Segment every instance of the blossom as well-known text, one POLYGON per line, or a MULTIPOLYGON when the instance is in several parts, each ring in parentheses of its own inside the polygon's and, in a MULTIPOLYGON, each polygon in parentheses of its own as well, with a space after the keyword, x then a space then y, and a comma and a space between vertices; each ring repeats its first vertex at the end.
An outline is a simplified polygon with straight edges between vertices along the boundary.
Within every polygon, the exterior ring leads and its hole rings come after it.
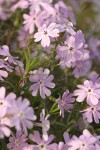
POLYGON ((40 134, 38 131, 34 131, 34 132, 33 136, 31 133, 29 137, 30 139, 31 140, 37 144, 35 145, 33 145, 33 149, 38 150, 51 150, 52 148, 52 144, 50 144, 53 139, 54 139, 54 135, 50 135, 48 138, 48 140, 46 140, 42 137, 41 139, 40 134))
POLYGON ((6 114, 8 109, 12 108, 11 107, 12 100, 13 101, 14 101, 16 97, 17 96, 13 93, 11 93, 6 96, 5 97, 6 91, 7 90, 3 87, 0 88, 0 94, 1 92, 0 97, 0 113, 4 112, 2 113, 5 114, 6 114))
POLYGON ((89 39, 88 43, 90 51, 90 54, 91 58, 95 60, 96 59, 100 61, 100 56, 99 58, 100 54, 99 48, 100 44, 100 40, 96 39, 92 37, 92 38, 89 39))
POLYGON ((48 119, 50 115, 48 114, 49 115, 45 116, 45 109, 42 109, 42 112, 40 114, 40 120, 42 124, 42 130, 44 139, 48 139, 48 135, 47 132, 50 128, 50 121, 48 119))
POLYGON ((18 58, 19 57, 14 57, 10 54, 9 47, 6 45, 2 45, 4 46, 0 47, 0 55, 4 57, 4 60, 10 64, 14 64, 15 65, 19 64, 19 66, 23 66, 23 63, 22 62, 17 60, 18 58))
POLYGON ((20 0, 20 1, 11 6, 11 10, 14 11, 18 8, 24 9, 28 7, 29 4, 27 0, 20 0))
POLYGON ((37 11, 35 12, 40 12, 42 10, 46 10, 46 11, 51 13, 52 15, 54 13, 54 9, 53 8, 50 4, 51 4, 52 0, 37 0, 39 1, 35 0, 29 0, 30 9, 33 10, 37 11))
POLYGON ((58 105, 60 109, 60 116, 61 114, 63 118, 64 116, 64 110, 67 110, 68 111, 73 108, 73 104, 72 104, 75 100, 75 98, 72 98, 73 94, 69 93, 69 90, 66 90, 66 93, 65 91, 62 97, 62 98, 57 99, 58 105))
POLYGON ((29 16, 28 14, 23 14, 24 22, 23 21, 25 31, 29 31, 30 34, 34 33, 35 25, 38 29, 41 25, 41 20, 40 13, 36 13, 35 11, 30 11, 30 12, 29 16))
POLYGON ((78 96, 76 99, 76 101, 81 102, 83 102, 85 99, 86 98, 88 104, 90 104, 90 103, 94 105, 97 105, 98 103, 98 101, 100 97, 100 85, 96 84, 95 85, 92 81, 88 80, 85 80, 84 83, 84 85, 79 85, 76 87, 80 88, 74 91, 74 96, 78 96))
POLYGON ((72 11, 71 7, 67 6, 66 5, 63 1, 58 1, 54 6, 55 12, 54 16, 53 14, 55 20, 57 23, 61 23, 61 24, 66 22, 66 20, 67 22, 69 18, 70 20, 73 24, 76 24, 75 20, 74 15, 72 12, 72 11))
POLYGON ((73 136, 71 140, 67 143, 69 145, 67 146, 71 146, 67 149, 70 150, 79 150, 77 149, 82 150, 94 150, 94 145, 97 139, 86 129, 83 131, 83 133, 79 138, 75 136, 73 136))
POLYGON ((87 74, 89 71, 92 65, 92 63, 90 59, 89 53, 86 51, 85 51, 81 60, 77 60, 76 62, 72 63, 72 67, 74 68, 73 73, 76 78, 78 78, 87 74))
POLYGON ((15 136, 13 133, 12 135, 9 139, 9 143, 7 144, 7 148, 13 150, 22 150, 25 146, 29 145, 26 143, 27 139, 26 134, 22 132, 18 131, 15 136))
POLYGON ((100 115, 100 102, 96 105, 94 105, 90 104, 90 107, 87 108, 80 112, 83 112, 83 118, 87 120, 89 123, 93 122, 93 117, 94 119, 94 121, 98 124, 99 123, 100 115))
POLYGON ((49 47, 50 43, 50 37, 55 38, 59 36, 59 31, 56 27, 56 23, 51 23, 47 28, 47 25, 45 24, 40 28, 39 28, 37 33, 34 34, 34 36, 35 40, 33 41, 37 42, 41 41, 41 45, 44 47, 47 47, 45 46, 49 47))
POLYGON ((2 68, 8 70, 6 71, 12 72, 13 71, 13 67, 4 59, 0 59, 0 70, 2 68))
POLYGON ((47 88, 54 88, 55 86, 54 82, 53 84, 52 81, 54 78, 54 76, 53 75, 49 75, 50 73, 49 69, 44 69, 44 70, 43 72, 43 68, 39 68, 38 70, 33 71, 33 76, 30 77, 29 80, 34 83, 34 84, 30 86, 29 90, 33 91, 32 92, 32 95, 35 96, 38 94, 38 90, 40 93, 40 95, 44 100, 46 96, 44 95, 50 96, 51 95, 51 91, 47 88))
POLYGON ((27 128, 29 128, 29 129, 33 127, 33 121, 37 120, 36 119, 36 116, 35 116, 33 108, 29 106, 30 104, 29 100, 25 98, 25 99, 22 100, 22 99, 20 96, 17 100, 12 103, 12 105, 13 109, 8 111, 8 112, 11 116, 12 114, 11 121, 13 125, 18 130, 16 131, 20 131, 23 130, 26 134, 27 132, 27 128))
POLYGON ((71 36, 65 41, 64 46, 60 46, 60 44, 57 48, 57 54, 56 59, 60 59, 60 64, 63 68, 67 67, 71 67, 72 63, 76 62, 77 60, 81 60, 83 56, 84 52, 83 54, 83 50, 85 45, 85 41, 81 31, 79 30, 73 37, 73 35, 71 36))

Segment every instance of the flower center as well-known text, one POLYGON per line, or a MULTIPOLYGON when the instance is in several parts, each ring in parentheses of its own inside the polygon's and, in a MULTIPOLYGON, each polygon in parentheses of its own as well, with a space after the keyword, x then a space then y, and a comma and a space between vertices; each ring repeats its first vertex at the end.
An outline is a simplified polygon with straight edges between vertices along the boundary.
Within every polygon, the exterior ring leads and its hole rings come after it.
POLYGON ((69 48, 70 51, 74 51, 74 48, 72 47, 69 48))
POLYGON ((3 102, 0 102, 0 106, 4 105, 3 104, 3 102))
POLYGON ((45 145, 44 144, 40 144, 39 146, 39 150, 45 150, 45 145))
POLYGON ((34 16, 33 18, 34 22, 36 19, 34 16))
POLYGON ((44 34, 47 35, 49 33, 46 31, 44 31, 44 34))
POLYGON ((24 113, 22 112, 20 112, 19 115, 21 118, 24 118, 24 113))
POLYGON ((92 106, 91 110, 94 111, 94 108, 92 106))
POLYGON ((15 146, 18 147, 19 145, 19 140, 17 138, 15 141, 15 146))
POLYGON ((89 89, 88 88, 88 92, 91 92, 93 90, 89 89))

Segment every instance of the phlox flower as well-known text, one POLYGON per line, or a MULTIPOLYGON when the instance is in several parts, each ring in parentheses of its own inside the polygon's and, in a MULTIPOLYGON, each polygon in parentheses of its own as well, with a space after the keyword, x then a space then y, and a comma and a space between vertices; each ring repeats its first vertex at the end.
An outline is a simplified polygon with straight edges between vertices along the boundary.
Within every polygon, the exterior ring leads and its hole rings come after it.
POLYGON ((14 101, 16 97, 17 96, 13 93, 11 93, 6 96, 6 89, 3 87, 1 87, 0 90, 0 113, 4 112, 2 113, 5 114, 6 114, 8 109, 12 108, 11 107, 12 100, 13 101, 14 101))
POLYGON ((51 95, 51 91, 47 88, 54 88, 55 86, 55 84, 51 81, 55 78, 54 77, 53 75, 48 75, 50 74, 50 70, 48 69, 44 69, 43 71, 43 68, 39 68, 38 70, 33 71, 33 76, 30 77, 29 80, 34 83, 34 84, 30 86, 29 90, 32 91, 32 95, 35 96, 38 94, 38 90, 40 92, 40 96, 44 99, 45 99, 46 95, 49 96, 51 95))
POLYGON ((80 88, 74 91, 74 96, 77 96, 76 101, 81 102, 83 102, 86 98, 87 103, 90 104, 90 103, 94 105, 97 105, 100 97, 100 84, 98 85, 99 84, 95 84, 91 81, 87 80, 85 80, 83 85, 79 85, 76 87, 80 88))
POLYGON ((69 147, 68 150, 79 150, 77 149, 82 150, 95 150, 95 146, 94 145, 97 139, 86 129, 83 131, 83 133, 79 138, 75 136, 73 136, 71 140, 67 143, 69 147))
POLYGON ((9 72, 13 72, 13 67, 4 59, 0 59, 0 70, 2 68, 9 72))
POLYGON ((91 37, 88 42, 89 47, 90 51, 90 54, 91 58, 95 60, 96 59, 100 61, 100 56, 99 58, 100 54, 99 48, 100 46, 100 40, 95 38, 91 37))
POLYGON ((74 24, 76 24, 75 20, 74 15, 72 12, 72 11, 71 7, 66 6, 66 4, 62 1, 58 1, 54 6, 55 12, 54 16, 54 20, 58 23, 62 23, 60 24, 65 23, 69 18, 70 20, 68 21, 70 21, 74 24))
POLYGON ((75 98, 71 97, 74 95, 70 93, 69 94, 69 90, 66 90, 66 93, 65 91, 62 97, 62 98, 57 99, 58 105, 60 109, 60 116, 61 114, 64 119, 64 110, 68 111, 73 108, 73 104, 72 104, 75 100, 75 98))
POLYGON ((7 144, 7 148, 10 150, 21 150, 26 146, 28 145, 26 141, 27 141, 27 137, 25 133, 19 131, 15 133, 17 134, 15 136, 13 133, 11 137, 9 137, 9 143, 7 144))
POLYGON ((42 125, 42 130, 44 139, 48 139, 48 135, 47 132, 50 128, 50 121, 48 119, 50 115, 45 116, 45 109, 42 109, 42 112, 40 114, 40 120, 42 124, 41 127, 42 125))
POLYGON ((77 60, 81 60, 83 56, 83 51, 85 44, 85 40, 81 31, 78 31, 73 37, 73 35, 71 36, 65 41, 64 46, 60 46, 60 44, 57 49, 57 54, 56 59, 60 59, 60 64, 63 68, 67 67, 71 67, 73 65, 71 64, 77 61, 77 60))
POLYGON ((29 100, 25 98, 25 99, 22 100, 22 99, 20 96, 17 100, 12 103, 12 105, 13 109, 8 111, 8 113, 12 116, 11 119, 12 125, 15 126, 16 130, 19 131, 23 130, 26 134, 27 132, 27 128, 29 128, 29 129, 33 127, 33 121, 37 120, 36 119, 36 116, 35 116, 33 108, 29 106, 30 104, 29 100))
POLYGON ((98 124, 99 123, 100 115, 100 102, 96 105, 94 105, 90 104, 90 107, 87 108, 80 112, 83 112, 83 118, 87 120, 89 123, 93 122, 93 117, 94 119, 94 121, 98 124))
POLYGON ((45 23, 41 28, 39 28, 37 33, 34 34, 34 36, 35 40, 33 41, 37 42, 41 41, 41 45, 44 47, 47 47, 45 46, 49 47, 50 45, 50 37, 55 38, 59 36, 59 31, 56 27, 56 23, 51 23, 48 27, 45 23))
POLYGON ((74 68, 73 73, 73 75, 77 78, 78 78, 87 74, 91 68, 92 64, 91 59, 90 61, 90 57, 88 51, 85 51, 81 60, 77 60, 76 62, 72 63, 72 68, 74 68))
POLYGON ((30 139, 31 140, 37 144, 35 145, 33 145, 33 149, 36 150, 52 150, 53 149, 52 144, 50 144, 53 139, 54 139, 54 135, 52 135, 48 136, 48 140, 46 140, 42 137, 41 139, 40 134, 38 131, 34 131, 34 132, 33 136, 31 133, 29 137, 30 139))
POLYGON ((14 57, 10 54, 9 47, 6 45, 2 45, 4 46, 0 47, 0 54, 3 58, 4 56, 4 61, 8 62, 10 64, 18 65, 19 63, 19 66, 23 66, 23 63, 22 62, 17 60, 18 58, 19 57, 14 57))
POLYGON ((41 21, 41 17, 40 13, 36 13, 35 11, 30 11, 30 12, 29 16, 28 14, 23 14, 24 22, 23 21, 25 31, 29 31, 30 34, 34 33, 35 27, 35 25, 38 29, 40 27, 42 22, 41 21))
POLYGON ((36 12, 40 12, 41 10, 45 10, 51 14, 55 13, 54 12, 54 10, 52 6, 51 5, 52 0, 29 0, 30 10, 35 10, 36 12))
POLYGON ((13 5, 12 4, 11 9, 13 12, 16 11, 17 8, 19 8, 23 9, 28 8, 29 3, 28 2, 27 0, 21 0, 19 1, 13 5))

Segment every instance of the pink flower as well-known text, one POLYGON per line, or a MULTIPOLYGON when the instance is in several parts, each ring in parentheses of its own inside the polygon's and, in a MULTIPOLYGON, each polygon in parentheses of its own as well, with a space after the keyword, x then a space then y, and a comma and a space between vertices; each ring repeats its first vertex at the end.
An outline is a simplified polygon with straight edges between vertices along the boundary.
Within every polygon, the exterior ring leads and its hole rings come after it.
POLYGON ((40 120, 42 124, 41 127, 42 125, 42 130, 44 139, 48 139, 48 135, 47 132, 50 128, 50 121, 48 119, 50 115, 45 116, 45 109, 42 109, 42 112, 40 114, 40 120))
POLYGON ((63 46, 59 45, 57 50, 57 54, 56 59, 60 59, 60 64, 63 68, 67 67, 71 67, 72 63, 76 62, 77 60, 81 60, 82 58, 84 53, 83 52, 85 44, 85 42, 84 37, 81 31, 78 31, 76 34, 71 36, 65 41, 63 46))
POLYGON ((26 134, 25 134, 22 132, 17 132, 16 135, 11 134, 13 135, 9 138, 9 142, 11 142, 7 144, 7 148, 13 150, 22 150, 25 146, 29 145, 26 143, 27 139, 26 134))
POLYGON ((7 90, 3 87, 0 88, 0 94, 1 92, 0 97, 0 113, 4 112, 2 113, 5 114, 6 114, 8 109, 12 108, 11 107, 12 100, 13 101, 14 101, 16 97, 17 96, 13 93, 11 93, 6 96, 5 97, 6 91, 7 90))
POLYGON ((87 120, 89 123, 93 122, 93 117, 94 119, 94 121, 98 124, 99 123, 100 115, 100 101, 97 105, 93 105, 91 104, 89 105, 91 106, 86 109, 80 112, 83 112, 83 118, 87 120))
POLYGON ((24 9, 28 7, 29 4, 27 0, 21 0, 19 1, 11 7, 11 10, 14 11, 18 8, 24 9))
POLYGON ((53 7, 49 4, 53 1, 51 0, 29 0, 30 8, 31 10, 35 10, 36 12, 40 12, 42 10, 46 10, 48 12, 52 13, 53 15, 54 11, 53 7))
POLYGON ((3 56, 5 61, 7 62, 8 60, 9 64, 19 65, 18 64, 20 65, 18 66, 23 66, 23 63, 22 62, 17 60, 18 58, 19 57, 14 57, 10 54, 9 47, 6 45, 2 45, 4 46, 0 47, 0 55, 3 56))
POLYGON ((25 31, 29 31, 30 34, 34 33, 35 25, 38 29, 41 25, 41 22, 40 13, 36 13, 35 11, 30 11, 30 12, 29 16, 28 14, 24 14, 23 17, 24 19, 24 23, 23 21, 25 31))
POLYGON ((12 114, 11 121, 13 125, 18 130, 16 131, 21 131, 22 129, 25 133, 27 132, 27 128, 29 128, 29 129, 33 127, 33 121, 37 120, 36 119, 36 116, 34 115, 34 111, 32 107, 29 106, 30 104, 29 100, 25 98, 26 99, 21 100, 23 99, 20 97, 15 101, 14 100, 14 104, 13 102, 12 105, 13 109, 8 112, 11 116, 12 114))
POLYGON ((35 141, 36 145, 33 146, 33 149, 36 150, 52 150, 52 144, 50 144, 53 139, 54 139, 54 135, 50 135, 48 138, 48 140, 46 140, 42 137, 41 139, 40 134, 38 131, 34 131, 34 132, 33 136, 31 133, 29 137, 34 143, 35 141))
POLYGON ((37 42, 41 41, 41 45, 44 47, 47 47, 45 46, 49 47, 50 45, 50 37, 55 38, 59 36, 59 31, 56 27, 56 23, 51 23, 47 28, 47 25, 45 24, 40 28, 39 29, 37 33, 35 33, 34 38, 35 38, 35 42, 37 42))
POLYGON ((29 90, 33 91, 32 92, 32 95, 35 96, 39 93, 37 92, 40 91, 40 95, 44 100, 46 96, 44 95, 50 96, 51 95, 51 91, 47 88, 54 88, 55 86, 54 82, 53 84, 52 81, 54 78, 54 76, 53 75, 49 75, 50 72, 49 69, 44 69, 44 72, 42 67, 41 69, 40 67, 40 69, 33 71, 33 76, 28 79, 32 82, 34 82, 34 84, 30 86, 29 90))
POLYGON ((76 101, 81 102, 83 102, 85 99, 86 98, 88 104, 90 104, 90 103, 94 105, 97 105, 98 103, 98 101, 100 97, 100 85, 93 83, 92 81, 86 80, 85 82, 84 80, 84 85, 79 85, 76 87, 80 88, 74 91, 74 96, 78 96, 76 99, 76 101))
POLYGON ((60 98, 57 100, 59 108, 60 108, 60 116, 61 114, 64 119, 64 110, 68 111, 73 108, 73 104, 72 104, 75 100, 75 98, 72 98, 73 94, 69 93, 69 90, 66 90, 66 93, 65 91, 62 97, 63 98, 60 98))
POLYGON ((67 143, 70 147, 69 146, 68 150, 79 150, 77 149, 82 150, 95 150, 95 146, 94 145, 97 139, 86 129, 83 131, 83 133, 79 138, 75 136, 73 136, 71 140, 67 143))

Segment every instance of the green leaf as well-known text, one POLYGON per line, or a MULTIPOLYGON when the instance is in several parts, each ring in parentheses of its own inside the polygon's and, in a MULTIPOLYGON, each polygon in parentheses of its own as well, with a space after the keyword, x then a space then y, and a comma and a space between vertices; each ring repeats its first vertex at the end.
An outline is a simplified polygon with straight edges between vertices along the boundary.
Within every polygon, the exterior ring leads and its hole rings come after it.
POLYGON ((25 57, 26 61, 26 69, 25 67, 26 72, 28 72, 30 67, 30 60, 31 62, 30 51, 28 47, 27 48, 24 52, 25 57))
POLYGON ((40 49, 37 54, 36 56, 30 65, 29 70, 32 70, 36 65, 38 63, 39 57, 42 51, 42 49, 40 49))

